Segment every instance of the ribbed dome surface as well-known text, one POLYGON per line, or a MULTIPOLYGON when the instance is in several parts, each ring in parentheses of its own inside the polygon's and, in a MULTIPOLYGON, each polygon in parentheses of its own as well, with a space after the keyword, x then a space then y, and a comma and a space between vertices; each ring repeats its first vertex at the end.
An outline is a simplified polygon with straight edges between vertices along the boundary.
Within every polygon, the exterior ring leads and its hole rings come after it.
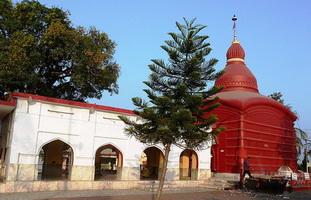
POLYGON ((216 80, 215 85, 219 87, 223 87, 223 91, 234 90, 246 90, 256 92, 258 92, 257 80, 256 79, 252 73, 246 66, 243 62, 230 62, 230 64, 226 66, 224 70, 224 74, 219 78, 216 80))
POLYGON ((238 41, 234 41, 228 50, 226 56, 228 60, 231 59, 235 58, 242 59, 244 60, 245 56, 245 52, 244 50, 238 41))
POLYGON ((216 80, 215 85, 219 87, 223 87, 223 91, 240 90, 245 90, 258 93, 258 90, 257 81, 255 77, 252 73, 247 67, 244 62, 245 54, 245 53, 242 47, 239 42, 235 41, 234 41, 230 47, 227 52, 227 62, 226 66, 224 70, 224 74, 216 80))

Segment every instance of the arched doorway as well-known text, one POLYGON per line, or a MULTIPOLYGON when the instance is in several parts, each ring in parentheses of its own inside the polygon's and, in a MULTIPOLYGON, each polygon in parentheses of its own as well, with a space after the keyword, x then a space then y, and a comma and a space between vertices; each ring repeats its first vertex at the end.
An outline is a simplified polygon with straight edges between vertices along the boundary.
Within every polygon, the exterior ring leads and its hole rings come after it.
POLYGON ((140 163, 140 175, 141 179, 157 180, 162 169, 161 168, 163 164, 164 156, 162 152, 162 151, 155 147, 150 147, 146 149, 145 149, 141 156, 140 163))
POLYGON ((117 148, 112 145, 105 145, 101 147, 96 151, 95 162, 95 180, 102 180, 100 179, 109 180, 116 180, 120 179, 121 175, 122 166, 123 158, 122 153, 117 148))
POLYGON ((44 145, 41 149, 39 153, 38 174, 38 179, 41 180, 66 180, 70 177, 71 169, 73 162, 73 151, 71 147, 67 144, 59 140, 56 140, 44 145))
POLYGON ((187 149, 183 151, 180 156, 180 179, 183 180, 196 180, 198 176, 198 157, 195 151, 188 149, 187 149))

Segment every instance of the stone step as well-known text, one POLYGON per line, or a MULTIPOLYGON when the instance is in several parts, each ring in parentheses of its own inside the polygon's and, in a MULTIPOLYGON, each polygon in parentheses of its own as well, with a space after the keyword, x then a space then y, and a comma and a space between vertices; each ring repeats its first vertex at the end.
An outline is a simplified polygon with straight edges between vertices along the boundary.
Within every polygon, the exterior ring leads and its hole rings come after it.
MULTIPOLYGON (((202 181, 174 181, 170 182, 170 181, 164 183, 163 190, 163 191, 172 190, 183 190, 186 188, 201 188, 213 190, 223 190, 231 188, 235 188, 236 183, 238 182, 230 180, 225 180, 219 177, 211 177, 210 179, 202 181)), ((144 182, 144 184, 139 188, 148 191, 156 191, 158 187, 158 181, 153 182, 149 181, 151 182, 144 182)))
MULTIPOLYGON (((163 190, 182 190, 186 188, 196 188, 200 187, 206 183, 203 181, 166 181, 163 186, 163 190)), ((148 191, 156 191, 158 187, 159 182, 157 181, 151 181, 149 182, 143 182, 145 183, 138 188, 141 189, 148 191)))
POLYGON ((219 177, 215 178, 216 177, 211 177, 210 179, 206 181, 204 185, 205 187, 214 188, 220 190, 235 188, 238 183, 237 181, 227 180, 223 179, 219 177))
POLYGON ((240 177, 240 175, 239 174, 223 173, 213 173, 212 176, 213 179, 218 179, 230 181, 239 181, 240 177))

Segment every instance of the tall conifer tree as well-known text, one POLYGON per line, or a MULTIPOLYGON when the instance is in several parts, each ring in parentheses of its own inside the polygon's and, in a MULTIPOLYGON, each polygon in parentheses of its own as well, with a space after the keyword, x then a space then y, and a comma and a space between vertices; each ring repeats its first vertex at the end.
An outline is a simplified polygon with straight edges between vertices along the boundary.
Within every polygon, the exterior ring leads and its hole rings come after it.
POLYGON ((149 102, 143 100, 137 97, 132 99, 134 104, 138 108, 133 112, 141 118, 140 122, 132 121, 125 117, 119 117, 128 125, 126 131, 129 136, 133 136, 141 142, 149 144, 162 144, 164 148, 165 153, 162 171, 156 199, 160 199, 166 173, 169 154, 172 145, 176 145, 183 148, 198 149, 204 148, 208 141, 209 141, 223 129, 221 128, 210 129, 210 127, 217 121, 217 117, 213 115, 206 116, 206 114, 218 106, 217 97, 212 96, 221 89, 214 87, 207 89, 208 82, 216 79, 220 74, 215 71, 214 67, 217 62, 216 59, 205 60, 205 58, 211 51, 210 45, 207 41, 208 35, 200 35, 200 33, 206 26, 195 24, 195 19, 189 21, 184 18, 184 24, 176 22, 179 33, 168 33, 171 39, 166 41, 162 48, 167 54, 169 58, 167 63, 160 59, 153 59, 149 66, 151 73, 148 81, 143 82, 149 87, 145 91, 149 97, 149 102))

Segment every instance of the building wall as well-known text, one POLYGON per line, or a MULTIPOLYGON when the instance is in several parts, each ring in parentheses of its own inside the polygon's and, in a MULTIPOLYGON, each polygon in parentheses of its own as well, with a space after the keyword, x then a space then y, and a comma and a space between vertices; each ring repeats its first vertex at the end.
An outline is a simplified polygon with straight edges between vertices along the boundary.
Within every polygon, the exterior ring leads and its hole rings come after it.
POLYGON ((289 166, 293 170, 297 171, 297 161, 296 138, 293 121, 283 112, 273 107, 261 105, 263 106, 258 106, 252 107, 245 112, 244 128, 245 130, 244 137, 246 154, 251 157, 251 166, 255 173, 269 173, 277 171, 282 165, 289 166))
POLYGON ((218 125, 225 127, 225 130, 217 136, 217 144, 213 145, 212 150, 212 170, 219 173, 240 173, 242 165, 241 158, 250 157, 250 165, 253 173, 264 174, 269 174, 274 173, 283 165, 289 166, 293 170, 297 170, 297 164, 296 139, 293 122, 291 118, 281 110, 275 108, 275 107, 263 104, 250 107, 247 110, 241 111, 229 106, 222 105, 213 112, 219 117, 219 121, 218 125))
POLYGON ((218 135, 216 139, 216 144, 213 145, 212 150, 213 154, 212 161, 212 170, 219 173, 239 173, 239 149, 240 143, 239 145, 240 131, 240 121, 241 121, 240 117, 241 115, 239 110, 230 107, 225 105, 221 105, 220 107, 216 108, 213 112, 219 119, 217 126, 223 127, 226 129, 218 135))
MULTIPOLYGON (((94 166, 96 150, 102 146, 108 144, 112 145, 119 149, 123 156, 123 166, 121 176, 121 180, 139 180, 140 176, 140 158, 141 154, 148 146, 139 142, 134 137, 130 138, 124 134, 124 123, 117 118, 120 114, 61 105, 24 99, 18 99, 13 121, 11 149, 7 167, 7 175, 6 179, 9 181, 24 180, 37 180, 38 156, 41 148, 46 144, 57 139, 64 142, 72 147, 74 153, 73 163, 70 180, 94 180, 94 166)), ((182 150, 173 146, 169 159, 167 179, 171 180, 175 180, 179 179, 179 157, 182 150)), ((199 160, 199 179, 210 178, 210 150, 208 147, 206 150, 197 152, 199 160)), ((136 120, 136 116, 128 116, 134 120, 136 120)), ((156 146, 162 150, 164 149, 160 146, 156 146)))

